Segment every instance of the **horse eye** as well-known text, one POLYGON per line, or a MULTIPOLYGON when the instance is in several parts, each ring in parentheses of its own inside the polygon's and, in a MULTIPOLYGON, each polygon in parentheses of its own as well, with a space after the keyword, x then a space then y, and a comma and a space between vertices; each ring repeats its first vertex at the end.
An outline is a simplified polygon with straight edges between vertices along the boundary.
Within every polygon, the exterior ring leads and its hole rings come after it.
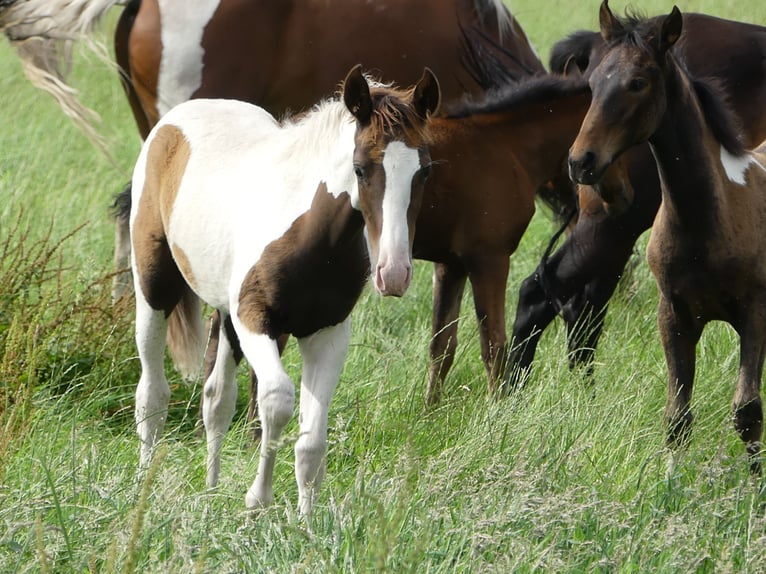
POLYGON ((632 92, 639 92, 645 89, 648 85, 648 81, 644 78, 633 78, 630 82, 628 88, 632 92))
POLYGON ((431 172, 431 165, 429 164, 424 166, 420 169, 420 173, 423 180, 425 180, 430 176, 431 172))
POLYGON ((354 168, 354 172, 357 179, 362 180, 364 177, 364 173, 361 167, 355 164, 354 168))

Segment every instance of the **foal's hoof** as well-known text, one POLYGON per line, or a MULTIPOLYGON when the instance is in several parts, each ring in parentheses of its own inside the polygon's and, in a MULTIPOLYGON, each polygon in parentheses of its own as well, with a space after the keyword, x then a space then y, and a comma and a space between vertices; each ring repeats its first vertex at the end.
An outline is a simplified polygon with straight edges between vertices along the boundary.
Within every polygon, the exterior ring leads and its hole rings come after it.
POLYGON ((273 494, 271 495, 262 496, 258 495, 249 489, 246 495, 245 502, 247 510, 255 512, 263 510, 274 504, 273 494))

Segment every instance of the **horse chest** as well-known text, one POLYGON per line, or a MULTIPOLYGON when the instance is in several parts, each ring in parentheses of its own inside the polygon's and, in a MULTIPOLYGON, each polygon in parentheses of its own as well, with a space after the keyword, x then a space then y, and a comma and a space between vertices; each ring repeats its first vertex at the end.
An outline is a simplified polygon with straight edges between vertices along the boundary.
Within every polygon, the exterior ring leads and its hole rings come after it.
POLYGON ((296 243, 296 237, 289 233, 268 246, 257 263, 248 272, 240 289, 238 314, 243 322, 254 331, 274 337, 286 333, 299 337, 307 336, 323 328, 343 321, 351 311, 360 294, 369 275, 369 264, 364 239, 360 231, 331 245, 325 241, 296 243))

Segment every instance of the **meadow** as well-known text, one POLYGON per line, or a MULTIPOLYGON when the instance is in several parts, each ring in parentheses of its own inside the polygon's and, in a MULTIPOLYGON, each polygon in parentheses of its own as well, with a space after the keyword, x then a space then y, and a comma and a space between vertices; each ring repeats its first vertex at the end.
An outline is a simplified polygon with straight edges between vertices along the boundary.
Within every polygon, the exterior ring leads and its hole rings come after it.
MULTIPOLYGON (((666 394, 665 363, 655 324, 657 289, 643 258, 646 236, 638 243, 634 267, 611 304, 592 384, 567 367, 564 326, 559 322, 544 335, 527 386, 501 401, 488 398, 470 293, 466 293, 461 314, 459 352, 438 408, 424 407, 431 306, 431 265, 418 261, 412 288, 402 300, 381 299, 368 288, 353 314, 352 345, 330 412, 328 474, 311 518, 297 517, 292 449, 297 427, 289 424, 275 470, 275 506, 255 516, 244 511, 244 493, 257 471, 258 451, 250 444, 244 418, 247 396, 247 370, 241 366, 238 412, 223 448, 221 482, 215 490, 205 489, 205 444, 196 431, 200 384, 189 385, 167 367, 173 392, 166 433, 153 466, 144 478, 137 476, 138 446, 133 417, 133 395, 140 371, 133 340, 132 302, 111 305, 113 226, 108 205, 127 182, 140 141, 115 70, 84 49, 78 49, 71 77, 83 100, 99 113, 112 160, 97 152, 50 98, 30 86, 8 42, 0 42, 0 91, 4 105, 0 133, 0 572, 344 572, 762 572, 766 558, 766 494, 761 481, 750 478, 744 450, 731 425, 730 407, 738 364, 738 337, 727 325, 709 325, 699 346, 693 408, 696 417, 690 445, 675 473, 667 478, 662 415, 666 394)), ((598 0, 513 0, 509 5, 545 63, 552 43, 572 31, 597 26, 598 0)), ((508 329, 512 325, 519 282, 534 269, 556 225, 540 209, 512 261, 507 291, 508 329)), ((766 25, 764 0, 678 0, 679 8, 766 25)), ((296 382, 300 377, 300 357, 293 341, 285 352, 285 367, 296 382)), ((648 15, 668 12, 673 3, 648 0, 632 3, 648 15)), ((103 24, 103 38, 109 44, 116 13, 103 24)), ((618 13, 629 3, 614 1, 618 13)))

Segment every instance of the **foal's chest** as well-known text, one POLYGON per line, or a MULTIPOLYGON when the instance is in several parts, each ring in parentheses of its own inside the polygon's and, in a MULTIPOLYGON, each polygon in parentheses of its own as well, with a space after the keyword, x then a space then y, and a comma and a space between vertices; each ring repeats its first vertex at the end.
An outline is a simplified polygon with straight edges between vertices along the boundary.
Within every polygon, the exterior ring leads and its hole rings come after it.
POLYGON ((340 216, 329 220, 306 217, 299 219, 283 236, 267 245, 260 258, 249 270, 240 289, 238 314, 245 324, 253 330, 274 337, 287 333, 301 338, 323 328, 343 321, 351 311, 369 276, 369 263, 361 216, 349 207, 341 210, 340 216))

